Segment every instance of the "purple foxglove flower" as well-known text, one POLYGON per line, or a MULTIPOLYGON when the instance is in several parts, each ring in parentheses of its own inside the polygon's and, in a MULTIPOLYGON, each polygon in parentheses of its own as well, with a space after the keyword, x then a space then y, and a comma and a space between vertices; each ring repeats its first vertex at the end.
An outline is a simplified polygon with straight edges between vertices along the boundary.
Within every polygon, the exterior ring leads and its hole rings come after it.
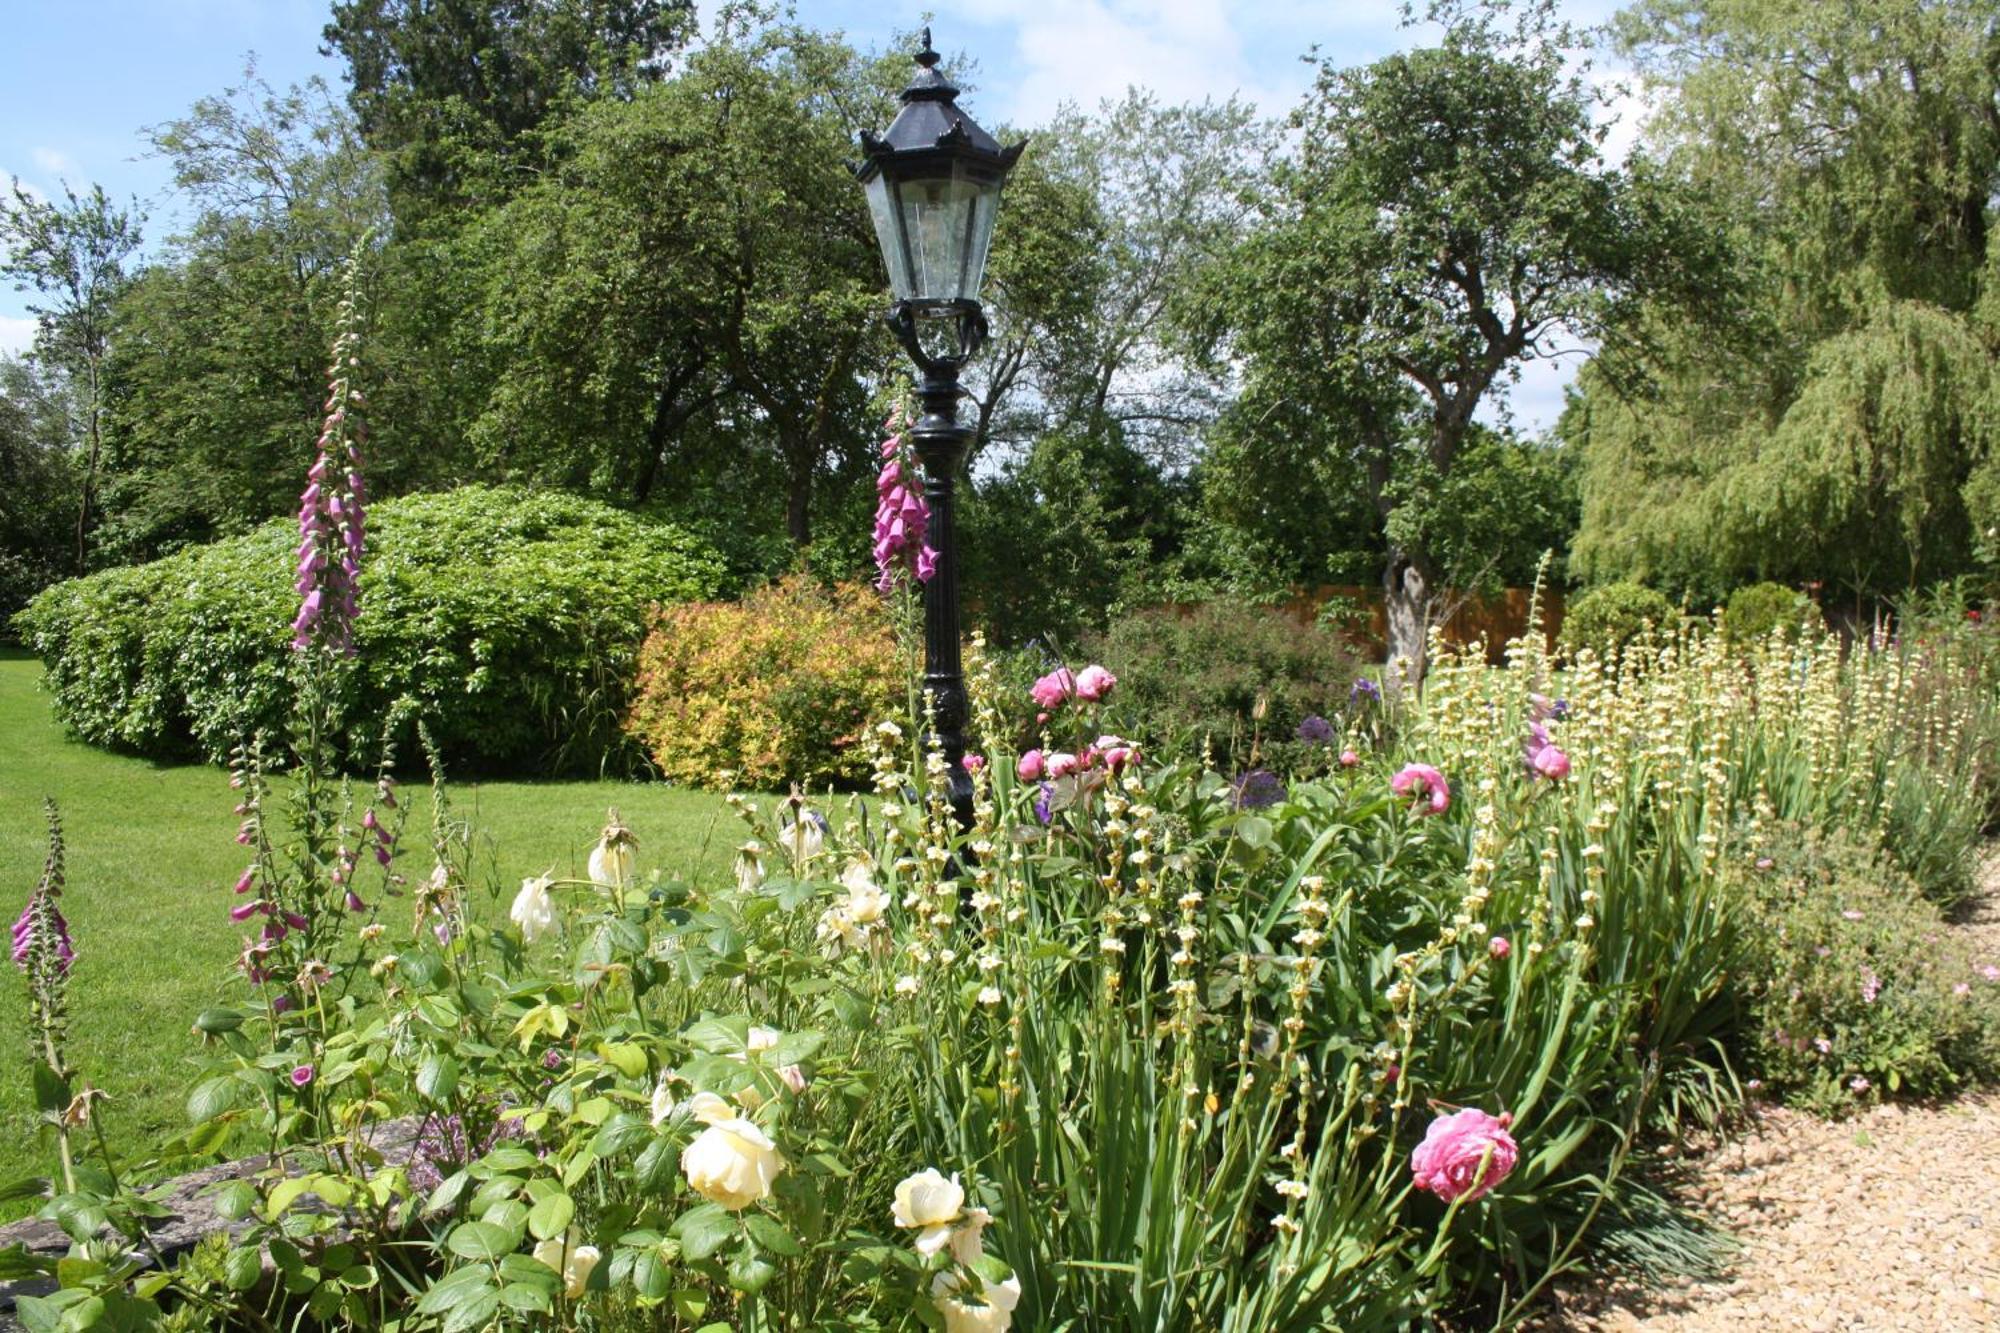
POLYGON ((345 892, 345 908, 352 913, 362 913, 367 911, 367 905, 351 887, 345 892))
POLYGON ((239 895, 249 892, 254 885, 258 869, 254 865, 246 869, 234 886, 234 893, 239 895))
POLYGON ((230 909, 229 916, 232 922, 241 923, 253 916, 268 911, 268 906, 266 902, 260 899, 240 904, 230 909))
POLYGON ((302 1064, 291 1070, 290 1081, 295 1088, 304 1088, 312 1082, 314 1077, 314 1067, 310 1064, 302 1064))

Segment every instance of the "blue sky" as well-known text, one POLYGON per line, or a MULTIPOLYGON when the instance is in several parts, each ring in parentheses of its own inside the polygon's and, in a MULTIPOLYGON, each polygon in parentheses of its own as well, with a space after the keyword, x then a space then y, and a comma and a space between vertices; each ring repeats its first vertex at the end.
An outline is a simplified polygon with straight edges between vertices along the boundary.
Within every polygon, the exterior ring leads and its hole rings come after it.
MULTIPOLYGON (((328 0, 8 0, 0 29, 0 173, 45 194, 98 182, 120 200, 134 196, 151 216, 149 242, 172 228, 168 170, 148 153, 143 128, 180 115, 197 99, 239 81, 246 57, 254 53, 262 76, 278 88, 317 75, 340 87, 340 63, 317 53, 328 0)), ((1363 62, 1420 39, 1398 25, 1398 5, 1380 0, 967 0, 931 19, 940 50, 972 52, 980 63, 968 107, 984 122, 1034 125, 1067 99, 1089 106, 1139 83, 1172 102, 1242 94, 1275 115, 1292 106, 1311 78, 1300 57, 1313 47, 1344 64, 1363 62)), ((922 22, 930 7, 920 1, 800 0, 799 18, 868 46, 922 22)), ((1552 422, 1574 363, 1569 359, 1533 367, 1513 397, 1516 416, 1527 427, 1552 422)), ((25 296, 0 287, 0 351, 23 349, 33 333, 25 296)), ((1575 23, 1598 23, 1616 7, 1607 0, 1568 0, 1564 8, 1575 23)))

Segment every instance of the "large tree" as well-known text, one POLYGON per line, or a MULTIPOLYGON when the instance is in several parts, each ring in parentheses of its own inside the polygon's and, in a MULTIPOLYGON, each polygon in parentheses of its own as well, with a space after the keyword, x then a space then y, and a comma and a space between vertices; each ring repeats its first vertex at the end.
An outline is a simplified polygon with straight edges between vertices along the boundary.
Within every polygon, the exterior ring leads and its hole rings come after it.
MULTIPOLYGON (((1589 86, 1566 65, 1575 36, 1554 18, 1552 0, 1454 2, 1430 9, 1445 31, 1439 44, 1394 55, 1355 70, 1326 65, 1293 122, 1302 142, 1296 158, 1281 165, 1265 197, 1262 229, 1229 261, 1211 312, 1246 371, 1246 400, 1257 415, 1307 414, 1314 437, 1350 455, 1387 535, 1386 590, 1391 656, 1420 664, 1427 621, 1442 581, 1430 514, 1473 438, 1476 414, 1523 365, 1609 331, 1616 311, 1644 293, 1703 290, 1714 269, 1701 231, 1645 170, 1612 168, 1603 161, 1589 86)), ((1279 462, 1294 440, 1245 436, 1246 463, 1255 467, 1266 446, 1279 462)))
POLYGON ((73 530, 74 568, 81 573, 86 567, 104 441, 104 368, 111 349, 117 299, 129 281, 127 266, 142 242, 137 208, 116 208, 99 185, 81 197, 65 184, 61 201, 46 200, 31 193, 15 180, 10 201, 0 199, 0 277, 11 279, 17 289, 35 293, 28 307, 38 320, 33 355, 70 381, 83 457, 73 530))
MULTIPOLYGON (((290 508, 324 393, 325 329, 339 295, 338 268, 362 235, 386 223, 386 202, 375 160, 360 143, 352 118, 318 81, 280 93, 263 83, 252 68, 240 86, 198 101, 185 115, 149 130, 154 149, 171 164, 189 220, 120 299, 120 335, 110 360, 113 443, 107 486, 107 547, 124 558, 143 558, 170 547, 242 530, 290 508)), ((391 468, 376 468, 375 478, 387 482, 391 468)))
POLYGON ((326 50, 347 60, 351 105, 369 144, 389 155, 400 202, 419 212, 491 191, 506 193, 514 173, 509 170, 534 131, 576 101, 625 96, 661 73, 692 30, 692 0, 337 0, 323 34, 326 50))
POLYGON ((1648 0, 1621 15, 1616 29, 1625 51, 1650 81, 1657 113, 1648 129, 1676 179, 1727 201, 1736 245, 1752 260, 1753 298, 1721 320, 1653 306, 1631 314, 1631 325, 1657 331, 1661 355, 1646 378, 1626 382, 1590 373, 1564 428, 1587 458, 1578 561, 1592 577, 1642 577, 1709 597, 1748 577, 1824 581, 1859 598, 1894 593, 2000 555, 1987 531, 2000 525, 2000 475, 1992 354, 2000 345, 1990 228, 1992 200, 2000 186, 2000 4, 1990 0, 1864 0, 1833 6, 1798 0, 1648 0))
POLYGON ((876 71, 839 42, 789 25, 723 29, 675 75, 623 101, 595 103, 551 139, 555 165, 469 231, 485 273, 479 320, 495 388, 470 429, 488 465, 641 501, 669 486, 682 497, 713 468, 761 471, 783 496, 784 529, 799 546, 812 540, 815 483, 833 470, 866 464, 869 379, 889 363, 879 259, 860 193, 843 165, 857 128, 887 115, 876 71))

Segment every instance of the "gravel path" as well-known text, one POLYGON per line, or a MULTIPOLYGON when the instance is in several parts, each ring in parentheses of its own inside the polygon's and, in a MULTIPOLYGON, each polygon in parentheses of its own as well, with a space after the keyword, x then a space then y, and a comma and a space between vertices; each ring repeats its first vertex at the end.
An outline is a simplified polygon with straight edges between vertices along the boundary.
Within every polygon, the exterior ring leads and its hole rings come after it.
MULTIPOLYGON (((1933 1106, 1887 1105, 1838 1124, 1780 1108, 1764 1108, 1750 1133, 1689 1163, 1689 1176, 1676 1193, 1738 1238, 1743 1247, 1720 1278, 1650 1289, 1622 1281, 1569 1284, 1536 1329, 1610 1332, 1719 1333, 1734 1330, 1908 1330, 1937 1333, 2000 1328, 2000 1096, 1988 1092, 1933 1106)), ((2000 957, 2000 852, 1985 865, 1985 895, 1962 929, 1992 941, 1992 954, 2000 957)))

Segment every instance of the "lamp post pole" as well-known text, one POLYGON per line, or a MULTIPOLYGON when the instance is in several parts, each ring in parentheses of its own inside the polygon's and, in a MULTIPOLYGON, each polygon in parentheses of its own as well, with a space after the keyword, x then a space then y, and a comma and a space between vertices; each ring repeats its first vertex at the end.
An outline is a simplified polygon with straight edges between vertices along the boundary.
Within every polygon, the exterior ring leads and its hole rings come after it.
POLYGON ((956 106, 957 91, 942 74, 926 28, 911 82, 900 94, 901 110, 883 136, 863 131, 856 174, 864 189, 895 297, 888 321, 919 371, 916 394, 921 414, 906 429, 924 471, 930 545, 935 553, 933 575, 925 584, 925 685, 933 725, 925 744, 944 755, 948 796, 962 826, 972 822, 972 784, 963 764, 968 702, 963 678, 954 490, 974 431, 959 421, 960 370, 987 340, 987 322, 978 297, 1002 185, 1024 145, 1002 146, 956 106))
POLYGON ((969 702, 963 678, 957 543, 955 529, 955 481, 971 442, 973 429, 959 420, 960 368, 985 340, 987 324, 978 304, 968 301, 957 311, 959 351, 945 356, 932 356, 922 347, 916 311, 909 302, 898 302, 887 319, 920 371, 916 391, 920 415, 905 429, 922 464, 930 543, 936 554, 932 576, 923 586, 925 621, 925 689, 931 712, 932 731, 925 744, 945 756, 948 797, 963 827, 971 823, 973 787, 963 762, 969 702))

